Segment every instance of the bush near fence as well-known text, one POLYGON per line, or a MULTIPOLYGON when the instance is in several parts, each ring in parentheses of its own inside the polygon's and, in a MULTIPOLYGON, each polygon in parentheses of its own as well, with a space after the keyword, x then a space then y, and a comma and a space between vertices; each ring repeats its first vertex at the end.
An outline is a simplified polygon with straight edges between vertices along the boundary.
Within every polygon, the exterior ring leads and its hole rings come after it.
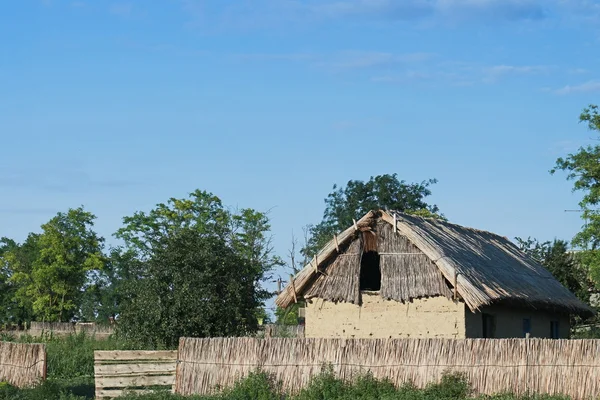
POLYGON ((12 385, 19 387, 29 386, 39 382, 46 378, 46 350, 44 344, 30 344, 6 342, 0 342, 0 382, 7 382, 12 385))
POLYGON ((297 392, 308 384, 311 378, 320 373, 324 364, 331 364, 337 376, 347 381, 370 370, 375 378, 390 380, 396 387, 411 382, 418 387, 425 387, 432 382, 438 382, 446 371, 463 373, 472 384, 476 393, 487 394, 510 392, 520 395, 528 393, 553 394, 561 393, 579 399, 600 396, 600 340, 490 339, 298 339, 214 338, 206 339, 182 338, 180 342, 176 380, 176 392, 184 395, 213 393, 216 387, 229 387, 241 378, 258 369, 274 375, 286 392, 297 392))

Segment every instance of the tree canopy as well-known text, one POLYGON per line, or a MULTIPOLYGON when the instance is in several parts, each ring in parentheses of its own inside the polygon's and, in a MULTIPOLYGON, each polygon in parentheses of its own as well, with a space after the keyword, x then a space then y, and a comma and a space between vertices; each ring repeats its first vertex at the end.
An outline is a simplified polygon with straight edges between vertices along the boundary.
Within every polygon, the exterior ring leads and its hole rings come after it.
MULTIPOLYGON (((552 175, 559 171, 567 172, 567 179, 573 182, 573 191, 582 192, 583 196, 579 204, 582 210, 582 218, 585 223, 573 239, 573 244, 585 250, 581 255, 581 259, 589 268, 595 282, 600 288, 600 256, 598 252, 600 244, 600 214, 598 208, 600 201, 600 145, 596 144, 578 148, 577 152, 568 155, 557 159, 554 168, 550 171, 552 175)), ((579 115, 579 122, 587 124, 588 128, 596 134, 600 134, 600 113, 597 105, 590 105, 579 115)))
POLYGON ((398 179, 397 174, 385 174, 372 177, 367 181, 349 180, 345 187, 339 187, 334 184, 332 191, 325 200, 325 208, 322 221, 309 229, 311 236, 303 251, 309 258, 336 234, 352 225, 352 219, 358 219, 371 210, 378 209, 396 210, 425 216, 442 217, 437 206, 426 202, 426 198, 431 195, 430 186, 438 182, 434 178, 418 183, 407 183, 403 180, 398 179))
POLYGON ((159 347, 175 347, 180 337, 241 336, 257 330, 256 310, 264 298, 262 292, 256 290, 256 284, 261 278, 260 274, 252 265, 249 259, 238 253, 224 239, 217 236, 202 237, 194 230, 187 228, 170 237, 156 252, 148 262, 141 278, 129 281, 126 291, 128 298, 120 317, 119 328, 126 338, 146 346, 159 347))
POLYGON ((152 341, 144 344, 173 346, 180 336, 229 336, 255 331, 257 327, 257 311, 271 294, 261 286, 273 268, 282 264, 280 259, 273 254, 269 233, 270 225, 266 214, 250 209, 242 209, 236 212, 226 209, 217 196, 203 191, 195 191, 186 199, 171 199, 165 204, 160 204, 148 213, 140 212, 124 219, 124 226, 115 234, 125 242, 124 250, 135 254, 135 262, 126 263, 131 267, 127 272, 135 278, 125 280, 119 294, 121 303, 119 328, 124 335, 135 341, 152 341))
POLYGON ((137 212, 123 219, 123 225, 114 235, 123 241, 121 246, 104 249, 104 239, 93 230, 95 216, 81 207, 58 213, 42 226, 40 233, 31 233, 22 244, 8 238, 0 238, 0 324, 23 324, 29 321, 89 321, 106 322, 116 317, 123 332, 138 341, 145 334, 154 345, 173 345, 177 335, 231 335, 256 330, 257 319, 268 320, 263 303, 271 294, 261 286, 272 270, 283 263, 273 252, 268 214, 251 209, 232 210, 224 207, 218 197, 208 192, 197 190, 184 199, 172 198, 147 212, 137 212))
POLYGON ((92 229, 95 216, 81 208, 71 209, 66 213, 59 213, 42 227, 42 233, 38 235, 30 235, 22 246, 13 246, 2 256, 7 269, 11 270, 9 281, 16 287, 14 298, 22 308, 29 309, 35 318, 42 321, 69 321, 78 311, 80 297, 89 271, 103 269, 103 240, 92 229))

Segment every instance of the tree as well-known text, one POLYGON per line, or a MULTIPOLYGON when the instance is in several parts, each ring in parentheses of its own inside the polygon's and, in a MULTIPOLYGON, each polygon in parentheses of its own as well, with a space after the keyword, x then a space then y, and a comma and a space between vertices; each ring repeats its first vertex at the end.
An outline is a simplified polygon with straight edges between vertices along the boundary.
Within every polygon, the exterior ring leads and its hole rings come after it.
POLYGON ((138 267, 134 266, 139 263, 134 252, 125 250, 120 247, 113 247, 110 251, 103 269, 91 272, 88 278, 88 282, 85 286, 80 303, 79 312, 76 318, 83 321, 94 321, 98 323, 107 323, 116 318, 120 314, 121 306, 124 294, 124 287, 128 281, 135 278, 132 272, 138 267))
POLYGON ((333 190, 325 200, 326 206, 322 221, 310 229, 311 236, 303 251, 309 258, 336 234, 352 225, 352 219, 358 219, 370 210, 383 209, 394 210, 432 217, 442 217, 437 206, 428 204, 425 200, 431 193, 429 187, 438 182, 434 179, 410 184, 398 179, 397 174, 386 174, 372 177, 366 182, 355 180, 350 180, 345 187, 333 186, 333 190))
POLYGON ((268 214, 249 209, 243 209, 233 212, 225 208, 219 198, 211 193, 204 191, 196 190, 190 194, 188 199, 181 199, 171 198, 166 204, 161 203, 148 213, 137 212, 132 216, 123 218, 124 226, 115 233, 116 237, 124 241, 126 250, 135 252, 140 260, 147 260, 171 238, 175 236, 180 232, 189 228, 193 230, 203 237, 210 237, 215 236, 223 239, 251 262, 254 268, 266 279, 266 274, 274 268, 283 264, 280 258, 274 255, 270 236, 268 236, 270 229, 268 214))
MULTIPOLYGON (((596 283, 600 288, 600 257, 598 253, 600 242, 600 214, 597 209, 600 202, 600 145, 581 147, 577 152, 564 158, 558 158, 554 168, 549 172, 553 174, 560 170, 567 172, 567 179, 573 181, 573 191, 583 191, 583 197, 579 204, 582 210, 582 217, 585 223, 581 230, 573 239, 573 244, 581 247, 585 250, 581 257, 588 267, 596 283)), ((580 122, 586 123, 589 129, 600 134, 600 115, 598 106, 591 105, 583 110, 579 117, 580 122)))
POLYGON ((42 234, 36 237, 37 254, 33 260, 21 260, 18 252, 9 252, 9 264, 14 272, 9 280, 18 287, 15 296, 21 306, 31 305, 34 316, 44 321, 68 321, 76 314, 80 297, 88 276, 88 272, 101 269, 103 265, 102 245, 103 241, 92 229, 95 216, 81 208, 69 209, 67 213, 59 213, 47 223, 42 226, 42 234))
POLYGON ((219 236, 202 236, 190 228, 185 228, 166 239, 149 260, 142 277, 128 282, 128 298, 120 318, 119 330, 126 338, 147 347, 176 347, 180 337, 242 336, 257 330, 256 312, 262 301, 262 294, 256 290, 256 284, 261 278, 260 272, 253 267, 250 260, 219 236))
MULTIPOLYGON (((272 294, 262 288, 262 283, 273 268, 282 264, 281 260, 274 255, 269 234, 270 226, 267 214, 250 209, 243 209, 234 212, 223 207, 220 199, 209 192, 197 190, 186 199, 171 198, 166 204, 161 203, 148 213, 136 212, 133 216, 124 218, 124 226, 114 234, 125 242, 124 250, 132 252, 137 261, 128 272, 133 278, 121 294, 122 303, 120 319, 123 335, 136 336, 130 321, 137 320, 137 315, 145 315, 154 322, 164 318, 180 327, 176 331, 158 327, 153 337, 153 344, 171 344, 175 333, 190 332, 198 335, 235 334, 245 330, 256 329, 256 311, 272 294), (173 294, 178 300, 185 299, 198 307, 209 307, 205 310, 188 308, 183 305, 172 306, 177 310, 177 321, 159 312, 149 299, 166 289, 157 283, 159 279, 171 279, 173 294), (217 280, 230 278, 218 264, 220 262, 227 265, 240 264, 232 272, 239 284, 228 283, 228 288, 237 288, 243 283, 243 297, 252 308, 253 322, 248 320, 249 316, 229 291, 217 285, 217 280), (178 271, 168 271, 176 266, 198 276, 188 277, 198 290, 183 294, 178 291, 181 286, 174 283, 179 278, 178 271), (215 290, 226 294, 236 308, 232 309, 221 301, 207 303, 205 298, 210 298, 215 290), (191 244, 199 245, 203 243, 204 258, 187 258, 186 264, 182 261, 193 248, 191 244), (228 317, 238 320, 239 328, 224 328, 222 324, 228 317), (195 325, 186 325, 182 321, 187 318, 192 322, 200 319, 207 326, 201 330, 195 325), (221 278, 210 271, 210 254, 213 254, 212 263, 214 269, 222 274, 221 278), (182 259, 177 259, 177 250, 182 259), (222 255, 213 253, 221 250, 222 255), (148 291, 148 295, 143 294, 144 289, 148 291), (229 317, 223 314, 233 312, 229 317), (165 267, 161 272, 160 263, 165 267), (202 317, 194 315, 200 312, 202 317), (212 320, 220 318, 224 321, 212 320)), ((146 332, 150 332, 152 326, 148 324, 146 332)))
POLYGON ((0 238, 0 326, 13 322, 14 315, 13 304, 14 288, 9 281, 11 274, 8 264, 3 260, 3 255, 9 251, 12 251, 19 246, 14 240, 3 237, 4 238, 0 238))
POLYGON ((39 235, 30 233, 24 242, 20 244, 11 239, 5 238, 0 239, 0 284, 2 290, 0 292, 0 323, 8 323, 20 325, 32 320, 33 316, 32 303, 32 299, 24 294, 25 291, 24 282, 16 282, 14 278, 16 274, 20 273, 24 276, 28 276, 31 274, 33 263, 39 255, 39 235))

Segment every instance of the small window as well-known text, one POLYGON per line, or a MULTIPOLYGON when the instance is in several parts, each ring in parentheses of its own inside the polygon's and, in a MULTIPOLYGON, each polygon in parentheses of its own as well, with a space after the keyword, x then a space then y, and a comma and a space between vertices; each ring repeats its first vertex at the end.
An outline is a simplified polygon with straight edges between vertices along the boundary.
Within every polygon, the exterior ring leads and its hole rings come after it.
POLYGON ((483 313, 482 316, 482 337, 485 338, 493 338, 495 335, 495 320, 494 316, 489 314, 483 313))
POLYGON ((551 321, 550 324, 550 337, 553 339, 558 339, 560 338, 559 329, 559 321, 551 321))
POLYGON ((531 321, 529 318, 525 318, 524 320, 523 318, 523 337, 527 337, 530 335, 531 331, 531 321))
POLYGON ((360 290, 371 291, 379 291, 381 287, 381 281, 380 258, 379 254, 375 251, 370 251, 363 253, 361 261, 360 276, 360 290))

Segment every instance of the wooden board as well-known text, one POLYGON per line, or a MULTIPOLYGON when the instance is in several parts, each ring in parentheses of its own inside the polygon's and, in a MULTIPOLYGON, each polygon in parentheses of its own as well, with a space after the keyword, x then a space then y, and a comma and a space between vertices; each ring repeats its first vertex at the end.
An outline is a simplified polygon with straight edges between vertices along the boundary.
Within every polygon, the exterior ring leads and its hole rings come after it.
POLYGON ((152 390, 142 389, 138 389, 116 390, 109 390, 97 389, 95 392, 95 399, 102 399, 118 397, 127 394, 131 393, 138 394, 145 394, 152 393, 152 390))
POLYGON ((95 363, 94 367, 96 394, 96 399, 107 399, 117 397, 128 392, 139 393, 146 393, 158 387, 162 387, 166 390, 172 391, 175 381, 177 358, 177 351, 94 351, 95 363))
POLYGON ((95 377, 96 388, 117 388, 115 387, 124 388, 130 387, 134 388, 136 387, 159 386, 172 386, 175 379, 175 374, 173 373, 170 375, 148 375, 126 376, 102 377, 95 377))
POLYGON ((94 356, 95 360, 100 361, 107 360, 105 361, 116 360, 176 360, 177 356, 177 350, 172 351, 95 351, 94 356))
POLYGON ((115 364, 95 365, 95 376, 111 376, 123 374, 139 374, 174 373, 176 368, 175 362, 170 362, 168 363, 150 363, 128 364, 115 364))

